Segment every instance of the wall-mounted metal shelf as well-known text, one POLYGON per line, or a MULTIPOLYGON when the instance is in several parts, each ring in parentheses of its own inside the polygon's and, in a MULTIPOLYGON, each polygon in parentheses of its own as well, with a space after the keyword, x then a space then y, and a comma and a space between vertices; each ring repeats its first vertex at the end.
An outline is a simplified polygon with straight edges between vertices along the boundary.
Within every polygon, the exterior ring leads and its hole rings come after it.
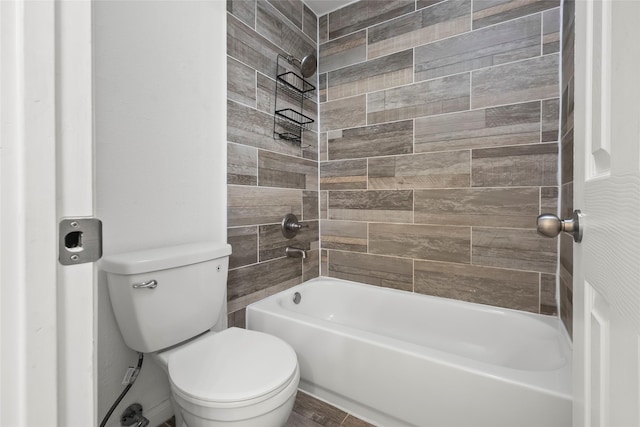
POLYGON ((285 57, 278 55, 277 62, 278 73, 276 77, 275 104, 274 119, 274 138, 287 140, 299 145, 301 144, 303 132, 309 129, 314 120, 302 113, 305 99, 310 99, 314 96, 316 87, 295 72, 287 70, 284 65, 289 63, 285 57), (281 60, 284 61, 281 65, 281 60))

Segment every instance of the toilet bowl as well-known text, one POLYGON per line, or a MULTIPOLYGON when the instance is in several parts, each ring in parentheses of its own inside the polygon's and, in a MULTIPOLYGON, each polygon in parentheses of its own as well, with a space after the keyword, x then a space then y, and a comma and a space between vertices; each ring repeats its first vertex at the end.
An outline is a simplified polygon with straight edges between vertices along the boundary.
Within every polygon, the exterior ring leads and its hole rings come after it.
POLYGON ((177 427, 280 427, 285 424, 293 407, 300 376, 296 354, 292 348, 279 338, 260 332, 227 327, 226 298, 226 286, 230 245, 206 242, 106 256, 102 261, 102 268, 107 274, 107 280, 113 310, 125 343, 134 350, 151 354, 168 375, 177 427))
POLYGON ((299 369, 295 352, 288 344, 271 335, 237 328, 230 328, 218 333, 210 332, 187 344, 162 352, 154 353, 153 357, 168 374, 171 386, 171 394, 187 427, 225 426, 261 427, 268 426, 281 426, 285 424, 293 406, 299 381, 299 369))

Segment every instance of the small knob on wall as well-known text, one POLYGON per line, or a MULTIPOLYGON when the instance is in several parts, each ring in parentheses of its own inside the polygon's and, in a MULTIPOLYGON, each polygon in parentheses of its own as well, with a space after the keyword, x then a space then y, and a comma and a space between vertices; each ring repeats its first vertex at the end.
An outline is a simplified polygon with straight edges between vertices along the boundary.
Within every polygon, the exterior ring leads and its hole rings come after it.
POLYGON ((580 226, 580 220, 582 216, 581 212, 579 210, 575 210, 570 218, 562 220, 557 217, 556 215, 547 213, 539 215, 537 218, 537 231, 540 235, 551 238, 556 237, 562 232, 572 235, 575 242, 578 243, 582 240, 582 229, 580 226))
POLYGON ((292 213, 288 213, 283 219, 281 223, 281 227, 282 233, 285 238, 290 239, 296 236, 297 232, 302 228, 308 228, 308 224, 299 223, 297 216, 292 213))

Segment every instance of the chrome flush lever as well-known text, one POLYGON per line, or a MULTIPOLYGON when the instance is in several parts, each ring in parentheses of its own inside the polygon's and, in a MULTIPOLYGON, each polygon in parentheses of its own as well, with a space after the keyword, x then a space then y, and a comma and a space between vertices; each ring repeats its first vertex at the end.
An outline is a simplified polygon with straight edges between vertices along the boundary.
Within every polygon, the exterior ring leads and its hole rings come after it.
POLYGON ((154 289, 158 286, 158 282, 154 279, 149 281, 134 284, 131 286, 135 289, 154 289))
POLYGON ((582 240, 583 229, 580 225, 580 222, 582 215, 580 210, 575 210, 573 213, 571 218, 561 220, 555 215, 546 213, 538 216, 537 219, 537 231, 540 235, 552 238, 558 236, 562 232, 572 235, 575 242, 578 243, 582 240))

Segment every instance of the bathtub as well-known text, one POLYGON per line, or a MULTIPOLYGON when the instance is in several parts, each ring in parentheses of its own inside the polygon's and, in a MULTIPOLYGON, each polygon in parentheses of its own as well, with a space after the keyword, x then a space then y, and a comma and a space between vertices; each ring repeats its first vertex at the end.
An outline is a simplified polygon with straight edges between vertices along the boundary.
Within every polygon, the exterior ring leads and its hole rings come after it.
POLYGON ((292 345, 298 356, 301 372, 300 389, 379 426, 490 427, 571 427, 571 347, 560 321, 556 318, 400 291, 329 278, 319 278, 301 284, 248 306, 246 313, 247 328, 275 335, 292 345), (300 302, 293 302, 297 292, 300 302))

